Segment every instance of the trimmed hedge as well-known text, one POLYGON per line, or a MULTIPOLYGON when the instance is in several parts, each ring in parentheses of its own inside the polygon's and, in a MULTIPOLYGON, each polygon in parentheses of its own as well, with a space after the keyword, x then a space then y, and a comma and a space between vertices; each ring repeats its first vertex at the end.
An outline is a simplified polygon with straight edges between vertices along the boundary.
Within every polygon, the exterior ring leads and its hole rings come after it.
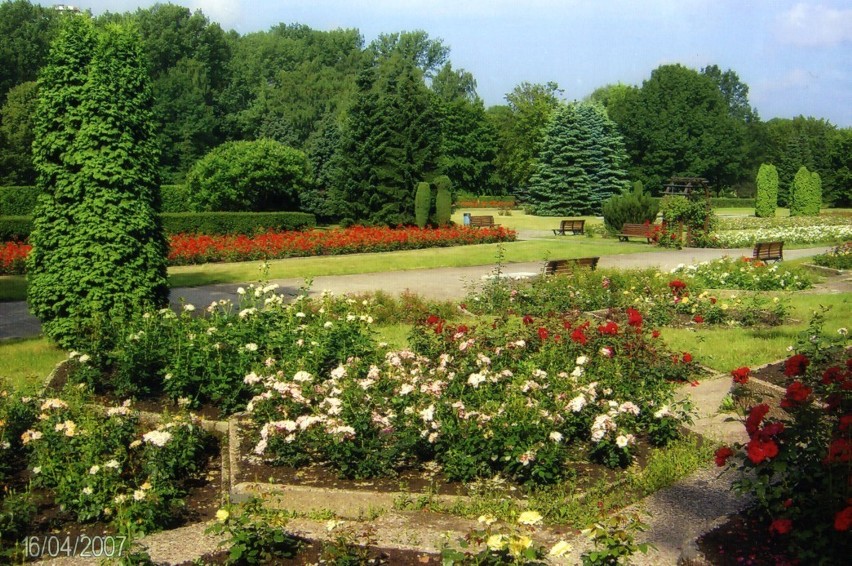
POLYGON ((166 213, 181 213, 190 212, 190 202, 188 185, 161 185, 161 212, 166 213))
POLYGON ((210 235, 239 234, 251 235, 272 230, 279 231, 296 230, 316 226, 316 219, 313 214, 298 212, 204 212, 200 213, 166 213, 162 215, 164 229, 167 234, 190 233, 210 235))
MULTIPOLYGON (((0 186, 0 216, 30 216, 36 204, 38 194, 37 186, 0 186)), ((189 212, 189 198, 187 185, 161 185, 162 213, 174 213, 189 212)))
POLYGON ((34 186, 2 186, 0 189, 0 216, 27 216, 31 215, 37 201, 38 195, 38 189, 34 186))
MULTIPOLYGON (((712 208, 754 208, 756 198, 744 198, 722 197, 711 197, 710 199, 712 208)), ((653 197, 656 201, 661 201, 663 197, 653 197)), ((703 202, 703 197, 701 199, 703 202)))
MULTIPOLYGON (((163 225, 166 234, 196 234, 215 235, 238 234, 252 235, 272 230, 278 231, 297 230, 316 226, 315 215, 299 212, 269 212, 261 213, 239 212, 211 212, 209 213, 166 213, 162 215, 163 225)), ((2 216, 0 220, 0 241, 25 240, 29 235, 32 228, 32 221, 30 216, 2 216)))
POLYGON ((0 242, 5 241, 23 241, 27 239, 32 229, 32 220, 30 216, 14 215, 16 216, 0 216, 0 242))

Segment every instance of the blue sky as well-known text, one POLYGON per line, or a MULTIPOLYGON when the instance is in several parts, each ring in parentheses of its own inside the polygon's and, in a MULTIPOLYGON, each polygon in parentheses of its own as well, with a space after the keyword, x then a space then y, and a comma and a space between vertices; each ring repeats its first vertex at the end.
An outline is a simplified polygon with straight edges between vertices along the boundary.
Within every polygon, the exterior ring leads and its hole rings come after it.
MULTIPOLYGON (((840 127, 852 127, 852 3, 848 0, 788 1, 778 0, 455 0, 179 0, 172 3, 202 10, 211 20, 242 33, 265 30, 278 23, 302 23, 315 29, 358 28, 368 43, 380 33, 420 29, 450 46, 453 66, 471 71, 478 82, 478 92, 487 105, 504 103, 504 96, 521 82, 558 82, 567 100, 583 98, 600 85, 618 82, 639 85, 661 64, 678 63, 697 69, 710 64, 735 71, 750 88, 750 99, 763 119, 804 115, 827 119, 840 127)), ((104 11, 120 12, 153 5, 151 1, 117 0, 72 0, 66 2, 98 14, 104 11)))

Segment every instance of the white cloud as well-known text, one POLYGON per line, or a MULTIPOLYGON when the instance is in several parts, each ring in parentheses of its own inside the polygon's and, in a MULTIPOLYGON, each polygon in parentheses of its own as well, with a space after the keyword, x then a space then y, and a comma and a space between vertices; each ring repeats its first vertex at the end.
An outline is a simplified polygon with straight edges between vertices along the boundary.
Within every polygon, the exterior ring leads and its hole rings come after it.
POLYGON ((779 38, 781 42, 804 47, 811 47, 830 46, 852 41, 852 9, 839 9, 818 5, 799 3, 779 16, 778 21, 779 38))
POLYGON ((234 28, 238 28, 243 21, 246 8, 242 5, 246 3, 240 0, 193 0, 187 3, 188 7, 192 10, 201 10, 210 21, 219 23, 223 29, 228 30, 234 28))

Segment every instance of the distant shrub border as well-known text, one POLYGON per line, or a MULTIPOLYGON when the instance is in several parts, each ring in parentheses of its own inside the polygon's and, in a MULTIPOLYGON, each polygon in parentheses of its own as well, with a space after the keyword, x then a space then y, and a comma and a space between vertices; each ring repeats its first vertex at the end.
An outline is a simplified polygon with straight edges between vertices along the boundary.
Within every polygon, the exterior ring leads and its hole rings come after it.
POLYGON ((456 198, 454 206, 457 208, 514 208, 517 204, 515 197, 509 196, 460 196, 456 198))
MULTIPOLYGON (((27 216, 31 215, 38 197, 38 189, 34 186, 0 186, 0 216, 27 216)), ((189 212, 188 186, 184 185, 161 185, 161 193, 162 211, 168 213, 189 212)))
MULTIPOLYGON (((176 234, 170 236, 169 265, 180 265, 279 258, 378 252, 512 241, 516 238, 516 232, 502 227, 473 229, 462 227, 439 228, 435 229, 368 227, 355 226, 347 229, 278 232, 270 231, 256 236, 176 234)), ((0 274, 24 274, 26 257, 32 247, 26 243, 7 242, 0 245, 0 274)))
MULTIPOLYGON (((298 230, 316 226, 316 218, 312 214, 300 212, 207 212, 203 213, 166 213, 162 215, 164 229, 168 235, 189 233, 211 235, 244 234, 252 235, 273 230, 277 231, 298 230)), ((22 241, 27 239, 32 228, 32 222, 30 216, 0 216, 0 241, 22 241)))

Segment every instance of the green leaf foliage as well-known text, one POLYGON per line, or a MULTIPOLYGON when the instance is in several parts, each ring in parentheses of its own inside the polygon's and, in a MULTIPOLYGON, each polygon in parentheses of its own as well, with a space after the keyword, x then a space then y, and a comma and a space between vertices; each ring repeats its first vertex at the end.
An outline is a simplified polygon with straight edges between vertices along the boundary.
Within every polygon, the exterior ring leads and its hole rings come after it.
POLYGON ((33 122, 32 120, 37 102, 37 85, 33 80, 19 85, 9 90, 6 96, 6 101, 0 109, 0 181, 11 184, 31 185, 35 183, 36 174, 32 162, 33 122))
POLYGON ((792 184, 789 207, 791 216, 818 215, 820 211, 822 193, 821 180, 818 173, 811 172, 803 165, 797 172, 792 184))
POLYGON ((777 169, 774 165, 763 163, 759 169, 756 182, 757 186, 757 194, 755 208, 755 213, 757 217, 774 217, 777 206, 779 182, 777 169))
POLYGON ((227 142, 216 148, 196 163, 187 178, 193 211, 293 211, 298 209, 300 195, 309 183, 307 158, 303 152, 269 139, 254 141, 227 142))
POLYGON ((167 246, 157 212, 159 197, 158 157, 152 116, 153 96, 141 52, 139 37, 133 29, 113 25, 98 33, 87 16, 66 19, 51 52, 49 62, 40 79, 34 155, 40 194, 30 241, 34 248, 28 259, 28 299, 30 308, 42 321, 44 332, 63 347, 83 349, 100 319, 122 317, 138 307, 159 307, 167 302, 166 258, 167 246))
POLYGON ((572 104, 563 106, 558 109, 546 131, 546 135, 535 173, 530 180, 530 186, 526 192, 527 201, 538 215, 582 215, 599 213, 603 201, 622 190, 626 183, 626 156, 621 138, 613 122, 608 119, 602 109, 588 104, 572 104))

